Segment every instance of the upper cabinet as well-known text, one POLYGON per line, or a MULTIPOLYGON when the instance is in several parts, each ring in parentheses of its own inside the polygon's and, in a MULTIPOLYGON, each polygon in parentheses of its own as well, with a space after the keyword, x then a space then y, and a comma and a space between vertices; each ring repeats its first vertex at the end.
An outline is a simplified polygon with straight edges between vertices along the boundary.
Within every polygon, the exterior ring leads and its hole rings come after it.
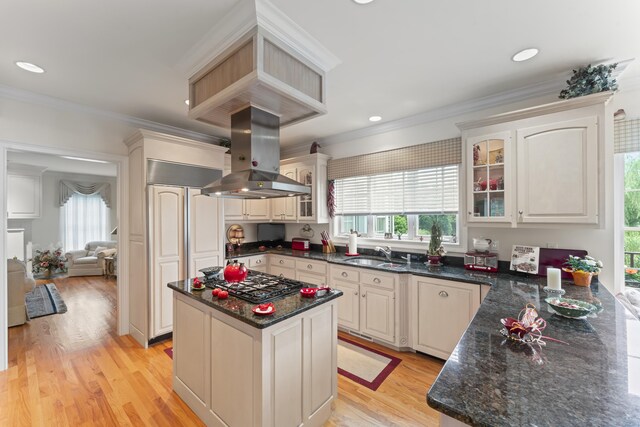
POLYGON ((604 177, 599 167, 606 135, 612 131, 612 115, 606 113, 606 104, 612 95, 607 92, 587 96, 495 116, 486 119, 457 124, 462 129, 465 151, 467 222, 470 226, 491 224, 514 227, 531 225, 599 224, 603 198, 600 194, 604 177))
POLYGON ((40 218, 41 214, 42 196, 42 175, 43 169, 27 166, 9 165, 7 173, 7 211, 9 219, 31 219, 40 218))

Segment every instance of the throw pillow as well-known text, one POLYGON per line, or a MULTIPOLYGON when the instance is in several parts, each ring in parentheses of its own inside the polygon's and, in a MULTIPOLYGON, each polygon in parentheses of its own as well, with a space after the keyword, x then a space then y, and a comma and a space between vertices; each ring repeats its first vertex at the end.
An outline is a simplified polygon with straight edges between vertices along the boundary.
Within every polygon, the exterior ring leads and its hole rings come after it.
POLYGON ((93 256, 99 256, 99 254, 107 249, 107 247, 97 246, 99 247, 96 247, 95 251, 93 256))

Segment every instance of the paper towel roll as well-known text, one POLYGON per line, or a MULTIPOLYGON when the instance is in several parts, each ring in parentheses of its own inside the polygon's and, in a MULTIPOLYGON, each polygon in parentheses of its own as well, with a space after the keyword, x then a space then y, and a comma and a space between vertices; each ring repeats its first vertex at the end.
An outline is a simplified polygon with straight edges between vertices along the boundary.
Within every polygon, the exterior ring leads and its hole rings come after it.
POLYGON ((356 254, 358 253, 357 242, 357 234, 353 233, 349 235, 349 253, 352 254, 356 254))

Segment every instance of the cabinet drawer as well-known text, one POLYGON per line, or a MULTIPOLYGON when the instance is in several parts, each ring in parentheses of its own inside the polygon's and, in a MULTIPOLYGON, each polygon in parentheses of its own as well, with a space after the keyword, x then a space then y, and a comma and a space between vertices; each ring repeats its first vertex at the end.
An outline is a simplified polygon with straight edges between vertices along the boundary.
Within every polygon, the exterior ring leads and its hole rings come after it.
POLYGON ((340 281, 359 282, 359 271, 351 268, 335 267, 332 266, 331 273, 331 277, 340 281))
POLYGON ((381 273, 371 272, 366 272, 362 271, 364 272, 360 272, 360 281, 361 283, 374 286, 391 290, 395 290, 395 277, 381 273))
POLYGON ((291 257, 277 256, 271 255, 269 264, 272 266, 284 267, 285 268, 295 269, 295 259, 291 257))
POLYGON ((298 271, 296 279, 299 281, 317 286, 318 287, 326 287, 326 276, 317 274, 309 273, 298 271))
POLYGON ((297 271, 302 272, 307 272, 326 275, 326 263, 321 261, 297 260, 296 261, 296 267, 297 271))
POLYGON ((293 280, 296 280, 296 274, 294 269, 286 268, 274 265, 271 265, 269 270, 269 274, 282 277, 293 280))
POLYGON ((259 256, 255 256, 248 258, 248 267, 254 269, 258 267, 266 267, 267 263, 267 259, 266 255, 263 255, 259 256))

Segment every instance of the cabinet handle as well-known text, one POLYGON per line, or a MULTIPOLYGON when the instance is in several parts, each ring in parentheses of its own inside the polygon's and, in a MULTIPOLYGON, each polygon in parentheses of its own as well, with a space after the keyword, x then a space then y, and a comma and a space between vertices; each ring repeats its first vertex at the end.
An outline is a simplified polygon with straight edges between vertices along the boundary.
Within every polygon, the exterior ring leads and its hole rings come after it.
POLYGON ((358 292, 356 291, 354 291, 354 295, 357 296, 358 296, 358 292))
POLYGON ((448 293, 445 291, 440 291, 439 294, 439 296, 444 297, 448 297, 448 293))
POLYGON ((379 278, 375 277, 373 280, 373 282, 377 284, 381 283, 381 280, 379 278))
POLYGON ((284 278, 284 274, 282 272, 281 274, 280 272, 279 277, 284 278))
POLYGON ((366 297, 366 293, 363 293, 362 296, 364 299, 366 297))
POLYGON ((307 267, 308 269, 312 269, 313 268, 311 264, 308 264, 307 267))
POLYGON ((342 274, 341 272, 342 277, 348 277, 348 274, 347 273, 343 271, 342 274))
POLYGON ((279 262, 280 264, 284 264, 284 260, 280 260, 279 262))
POLYGON ((472 212, 470 211, 468 211, 468 215, 472 215, 472 212))
POLYGON ((523 210, 519 210, 519 215, 523 215, 523 210))
POLYGON ((260 259, 258 260, 256 260, 256 264, 261 264, 262 262, 262 260, 260 259))

